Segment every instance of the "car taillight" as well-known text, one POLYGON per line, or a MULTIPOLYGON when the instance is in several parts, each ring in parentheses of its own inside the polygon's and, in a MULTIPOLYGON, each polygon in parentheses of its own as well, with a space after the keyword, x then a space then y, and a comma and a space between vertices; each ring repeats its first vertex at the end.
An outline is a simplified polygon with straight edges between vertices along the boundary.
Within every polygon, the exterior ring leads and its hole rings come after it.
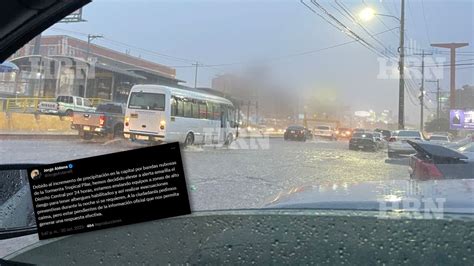
POLYGON ((435 164, 429 161, 424 161, 420 159, 417 158, 413 163, 410 163, 412 168, 414 168, 413 171, 413 175, 415 178, 422 179, 438 179, 444 177, 440 170, 438 168, 435 164))
POLYGON ((103 115, 102 114, 99 118, 99 126, 102 127, 104 126, 106 121, 106 117, 103 115))

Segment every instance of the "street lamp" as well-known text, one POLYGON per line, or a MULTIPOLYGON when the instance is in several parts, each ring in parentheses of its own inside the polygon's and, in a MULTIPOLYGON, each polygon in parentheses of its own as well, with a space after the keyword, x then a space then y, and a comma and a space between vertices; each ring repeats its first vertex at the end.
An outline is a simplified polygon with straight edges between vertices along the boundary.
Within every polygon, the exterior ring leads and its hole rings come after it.
POLYGON ((360 19, 364 21, 370 21, 376 15, 375 10, 369 7, 367 7, 360 11, 359 16, 360 19))
POLYGON ((377 12, 373 9, 369 7, 368 7, 361 10, 358 15, 360 19, 364 21, 368 21, 372 20, 375 16, 379 16, 388 17, 395 19, 399 22, 401 22, 401 19, 397 17, 392 15, 376 13, 377 12))
POLYGON ((405 0, 401 0, 401 17, 399 18, 395 16, 384 14, 379 14, 373 9, 369 7, 362 9, 359 14, 359 18, 364 21, 368 21, 372 19, 376 16, 390 17, 397 20, 400 24, 400 39, 398 51, 399 53, 399 67, 398 65, 399 73, 399 101, 398 124, 398 129, 404 129, 405 124, 404 121, 404 89, 405 85, 404 76, 404 39, 405 5, 405 0))

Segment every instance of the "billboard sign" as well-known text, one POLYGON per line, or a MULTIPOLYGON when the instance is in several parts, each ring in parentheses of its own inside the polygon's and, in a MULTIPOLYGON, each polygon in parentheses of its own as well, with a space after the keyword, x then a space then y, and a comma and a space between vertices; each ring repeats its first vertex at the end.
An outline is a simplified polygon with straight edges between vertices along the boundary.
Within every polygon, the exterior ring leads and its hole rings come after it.
POLYGON ((86 21, 82 19, 82 8, 79 9, 73 12, 64 18, 59 22, 63 23, 67 23, 80 22, 86 21))
POLYGON ((461 129, 474 130, 474 110, 466 110, 452 109, 454 110, 450 110, 450 129, 457 130, 461 129))

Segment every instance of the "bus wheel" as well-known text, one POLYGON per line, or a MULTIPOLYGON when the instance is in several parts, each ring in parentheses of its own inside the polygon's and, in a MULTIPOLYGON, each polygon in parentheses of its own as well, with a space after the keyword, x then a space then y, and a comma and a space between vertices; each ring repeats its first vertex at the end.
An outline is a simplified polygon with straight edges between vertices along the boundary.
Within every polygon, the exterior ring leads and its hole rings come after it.
POLYGON ((190 132, 190 133, 187 134, 184 144, 186 146, 190 146, 194 144, 194 134, 190 132))
POLYGON ((233 135, 231 134, 229 134, 224 143, 225 146, 228 146, 232 143, 233 139, 233 135))

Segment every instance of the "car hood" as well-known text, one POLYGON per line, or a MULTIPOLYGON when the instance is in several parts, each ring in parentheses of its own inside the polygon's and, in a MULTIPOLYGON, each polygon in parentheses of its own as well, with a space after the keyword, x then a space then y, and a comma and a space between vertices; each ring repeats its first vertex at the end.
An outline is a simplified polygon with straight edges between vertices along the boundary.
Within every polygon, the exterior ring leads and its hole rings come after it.
POLYGON ((270 203, 265 206, 266 208, 327 209, 379 211, 384 209, 392 211, 404 211, 423 212, 428 211, 442 213, 474 214, 474 179, 460 179, 458 180, 432 180, 426 181, 406 180, 374 181, 355 183, 325 183, 294 188, 288 191, 278 194, 270 203))

